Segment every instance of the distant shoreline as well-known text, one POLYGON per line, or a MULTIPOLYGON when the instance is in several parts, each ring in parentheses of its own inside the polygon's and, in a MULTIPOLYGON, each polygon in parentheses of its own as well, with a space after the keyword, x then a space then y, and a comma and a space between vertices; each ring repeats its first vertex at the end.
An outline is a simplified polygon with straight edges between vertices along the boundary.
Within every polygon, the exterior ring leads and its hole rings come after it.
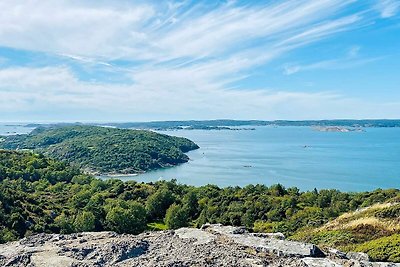
POLYGON ((89 123, 82 123, 78 122, 72 123, 37 123, 25 124, 24 127, 34 128, 39 127, 55 127, 75 125, 87 125, 109 127, 128 129, 157 130, 155 131, 180 130, 255 130, 255 126, 270 126, 274 127, 285 126, 298 126, 321 127, 337 127, 360 128, 387 128, 400 127, 400 119, 377 119, 355 120, 301 120, 227 120, 198 120, 176 121, 161 121, 139 122, 127 122, 89 123))
POLYGON ((317 126, 318 127, 313 127, 311 128, 315 131, 324 132, 339 132, 343 133, 352 132, 365 132, 365 130, 363 128, 359 127, 347 127, 333 126, 329 126, 325 127, 317 126))

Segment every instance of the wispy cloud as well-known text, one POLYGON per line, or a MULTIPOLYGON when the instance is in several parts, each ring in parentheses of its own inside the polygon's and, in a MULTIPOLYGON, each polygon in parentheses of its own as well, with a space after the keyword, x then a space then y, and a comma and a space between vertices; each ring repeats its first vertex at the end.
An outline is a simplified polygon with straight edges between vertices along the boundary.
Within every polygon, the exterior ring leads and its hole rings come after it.
MULTIPOLYGON (((291 92, 265 86, 257 90, 236 89, 231 84, 249 76, 254 68, 265 65, 296 49, 363 26, 372 19, 362 10, 350 13, 348 8, 354 4, 354 0, 329 0, 271 1, 255 4, 246 4, 239 1, 216 2, 212 4, 194 1, 102 1, 2 0, 0 4, 0 46, 46 53, 59 59, 59 66, 37 67, 11 67, 0 69, 0 110, 4 116, 18 110, 51 110, 76 109, 95 110, 96 115, 117 113, 120 118, 140 119, 145 113, 147 119, 198 118, 222 117, 251 118, 279 118, 290 117, 296 108, 302 111, 295 114, 299 118, 315 115, 314 107, 325 111, 321 115, 340 114, 332 112, 335 105, 344 105, 346 97, 321 89, 321 93, 291 92), (105 72, 119 73, 129 80, 125 84, 109 83, 103 81, 91 82, 80 80, 69 65, 71 61, 89 68, 104 68, 105 72), (129 64, 119 64, 120 60, 129 64)), ((301 65, 295 64, 286 66, 286 74, 320 68, 335 68, 365 64, 378 58, 361 59, 357 57, 359 48, 353 47, 345 58, 324 61, 301 65)), ((382 12, 384 17, 394 13, 393 4, 384 4, 393 8, 382 12)))
POLYGON ((302 64, 290 63, 284 64, 282 68, 285 75, 291 75, 299 72, 315 70, 332 70, 349 69, 362 66, 369 63, 375 62, 384 58, 383 56, 379 57, 374 57, 364 58, 357 56, 361 48, 358 46, 354 46, 350 48, 345 56, 341 58, 320 61, 308 64, 302 64))
POLYGON ((28 112, 32 120, 54 120, 54 114, 63 114, 61 119, 76 120, 76 115, 81 120, 107 120, 112 118, 124 121, 143 120, 143 113, 147 120, 168 119, 200 119, 209 119, 211 113, 214 118, 258 119, 256 118, 273 119, 281 118, 302 119, 357 118, 366 118, 371 116, 371 111, 376 116, 388 117, 388 114, 400 114, 400 103, 374 103, 349 98, 333 92, 325 91, 314 93, 284 91, 274 88, 259 90, 230 90, 217 83, 213 83, 208 80, 201 82, 204 78, 195 76, 195 72, 175 73, 171 70, 164 72, 157 72, 158 76, 146 71, 137 74, 135 83, 131 85, 105 84, 79 81, 67 68, 13 68, 0 70, 0 112, 5 120, 11 114, 22 113, 21 118, 25 119, 28 112), (182 75, 181 79, 175 80, 182 75))
POLYGON ((378 0, 376 5, 375 6, 379 13, 382 18, 389 18, 395 16, 400 10, 400 1, 396 0, 378 0))
POLYGON ((302 42, 311 41, 345 29, 360 19, 357 15, 334 19, 333 17, 345 7, 353 2, 348 0, 296 1, 284 1, 280 3, 264 5, 235 5, 230 2, 218 6, 196 5, 189 8, 182 4, 169 4, 164 15, 165 6, 162 2, 158 5, 147 3, 143 4, 124 2, 124 5, 106 1, 94 4, 72 1, 51 1, 47 0, 37 1, 5 0, 0 3, 0 44, 4 46, 62 54, 85 58, 93 58, 109 60, 117 58, 130 59, 146 59, 160 61, 184 57, 195 58, 218 57, 251 47, 254 48, 254 43, 258 43, 263 49, 286 43, 293 45, 302 42))

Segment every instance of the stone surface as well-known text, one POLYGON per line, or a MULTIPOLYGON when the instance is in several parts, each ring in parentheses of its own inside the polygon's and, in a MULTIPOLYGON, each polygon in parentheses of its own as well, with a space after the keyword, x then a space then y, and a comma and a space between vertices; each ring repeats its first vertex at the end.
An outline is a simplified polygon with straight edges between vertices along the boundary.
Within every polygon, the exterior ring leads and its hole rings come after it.
POLYGON ((0 266, 9 267, 87 267, 91 266, 102 267, 125 267, 132 266, 149 267, 166 266, 171 267, 210 266, 260 267, 265 266, 276 267, 280 266, 325 267, 351 266, 356 267, 400 267, 400 264, 369 262, 367 256, 360 254, 344 254, 338 251, 322 253, 320 249, 314 245, 278 239, 274 236, 253 234, 247 232, 245 228, 217 225, 205 225, 202 229, 184 228, 173 231, 148 232, 138 235, 119 235, 111 232, 83 233, 67 235, 51 234, 45 234, 35 235, 18 241, 0 245, 0 266))
POLYGON ((348 259, 352 259, 358 261, 369 261, 369 257, 366 253, 356 252, 350 252, 346 254, 346 256, 348 259))

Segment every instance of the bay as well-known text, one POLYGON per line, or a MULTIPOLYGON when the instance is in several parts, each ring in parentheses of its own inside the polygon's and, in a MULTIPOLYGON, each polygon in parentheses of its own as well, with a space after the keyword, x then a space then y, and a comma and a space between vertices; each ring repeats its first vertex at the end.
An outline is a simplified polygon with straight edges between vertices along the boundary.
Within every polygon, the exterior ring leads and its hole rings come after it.
POLYGON ((27 128, 24 124, 14 123, 1 123, 0 126, 0 135, 7 136, 7 135, 24 134, 30 133, 34 128, 28 127, 27 128))
MULTIPOLYGON (((184 137, 191 139, 199 145, 200 149, 186 153, 190 158, 189 162, 178 166, 152 171, 134 176, 117 176, 123 180, 134 180, 146 182, 175 179, 179 182, 196 186, 208 184, 215 184, 222 187, 229 186, 244 186, 250 184, 264 184, 269 185, 280 183, 287 187, 296 186, 302 190, 323 189, 338 189, 342 191, 362 191, 400 187, 400 128, 366 128, 364 132, 324 132, 316 131, 309 127, 278 127, 262 126, 252 130, 242 130, 238 131, 226 130, 192 130, 160 131, 160 133, 184 137)), ((29 133, 33 128, 28 128, 16 123, 0 124, 0 135, 19 134, 29 133)))
POLYGON ((366 132, 324 132, 316 131, 309 127, 265 127, 258 127, 253 131, 244 130, 240 131, 223 130, 219 131, 189 130, 167 131, 162 133, 189 138, 199 145, 200 149, 187 153, 191 160, 187 163, 177 166, 149 172, 132 177, 118 177, 124 180, 132 179, 145 182, 175 179, 181 183, 196 185, 215 184, 219 186, 244 186, 248 184, 264 184, 269 185, 280 183, 287 187, 295 186, 303 190, 322 189, 338 189, 344 191, 360 191, 373 190, 379 188, 400 188, 400 128, 366 128, 366 132))

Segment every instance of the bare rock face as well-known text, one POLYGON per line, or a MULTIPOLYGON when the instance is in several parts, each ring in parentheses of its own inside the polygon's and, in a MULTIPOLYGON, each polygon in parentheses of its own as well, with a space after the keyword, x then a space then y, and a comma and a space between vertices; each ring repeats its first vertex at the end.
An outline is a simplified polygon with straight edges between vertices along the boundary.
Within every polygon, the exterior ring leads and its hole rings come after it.
POLYGON ((149 232, 138 235, 120 235, 110 232, 84 233, 67 235, 51 234, 39 234, 18 241, 0 245, 0 266, 9 267, 43 267, 47 266, 62 267, 107 267, 111 266, 124 267, 132 266, 151 267, 163 266, 167 267, 210 266, 258 267, 265 266, 336 267, 343 266, 366 267, 395 267, 400 265, 392 263, 376 263, 370 262, 365 254, 350 253, 346 254, 336 251, 323 252, 315 245, 284 240, 283 234, 273 235, 248 233, 245 228, 217 225, 205 225, 202 229, 184 228, 173 231, 149 232))

